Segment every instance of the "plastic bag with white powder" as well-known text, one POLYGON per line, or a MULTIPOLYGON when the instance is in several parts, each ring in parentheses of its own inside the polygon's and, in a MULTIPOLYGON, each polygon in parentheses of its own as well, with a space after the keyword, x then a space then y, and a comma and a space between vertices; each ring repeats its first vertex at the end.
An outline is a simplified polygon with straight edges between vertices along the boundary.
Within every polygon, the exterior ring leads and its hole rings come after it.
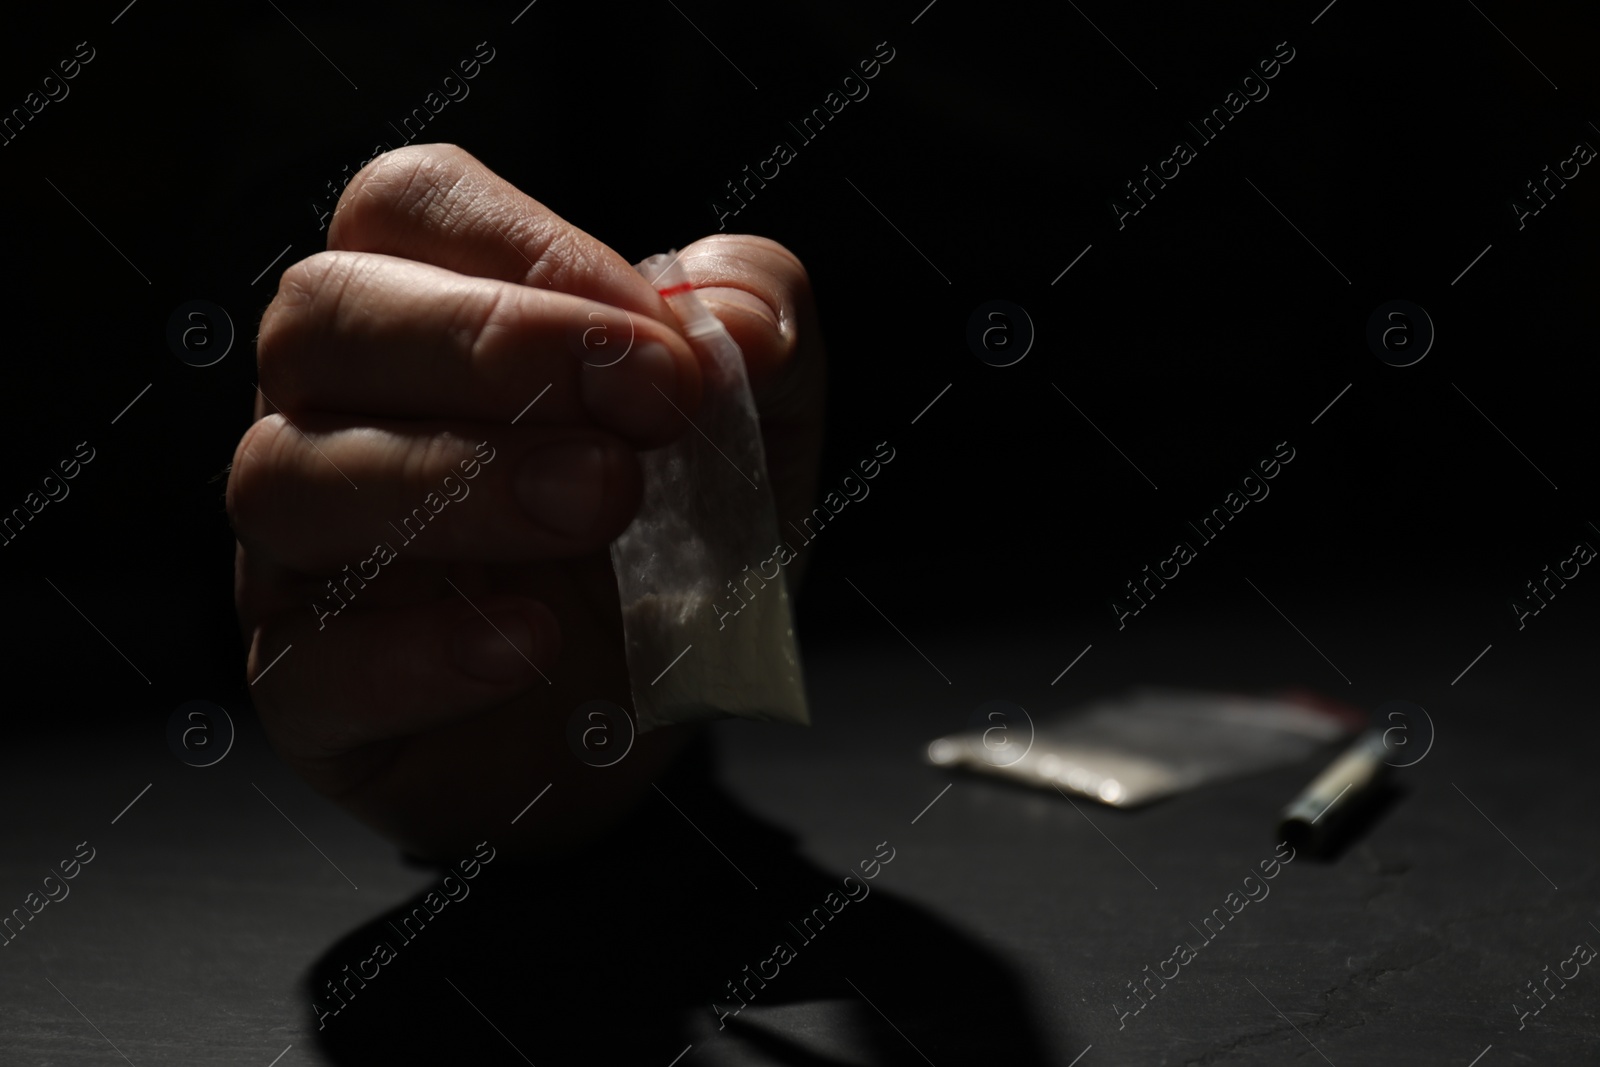
POLYGON ((644 477, 643 501, 633 522, 610 547, 622 608, 627 660, 638 729, 730 716, 810 725, 791 606, 782 572, 769 580, 756 572, 757 562, 770 559, 780 538, 757 414, 740 350, 722 323, 704 307, 672 253, 650 257, 637 268, 663 295, 701 359, 704 384, 702 406, 685 433, 671 445, 639 454, 644 477))

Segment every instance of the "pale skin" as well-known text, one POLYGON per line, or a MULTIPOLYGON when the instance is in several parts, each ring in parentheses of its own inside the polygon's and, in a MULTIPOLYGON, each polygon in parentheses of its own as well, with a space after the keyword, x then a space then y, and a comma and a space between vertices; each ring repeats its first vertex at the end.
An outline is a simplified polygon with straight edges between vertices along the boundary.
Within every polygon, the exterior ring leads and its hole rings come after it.
MULTIPOLYGON (((374 159, 347 186, 329 225, 328 249, 288 267, 260 325, 255 421, 238 444, 227 486, 227 508, 237 537, 236 594, 253 700, 275 750, 314 787, 417 856, 451 861, 484 839, 513 854, 557 851, 601 831, 625 814, 690 738, 693 728, 669 727, 638 737, 624 761, 600 770, 579 762, 565 739, 569 716, 593 698, 632 708, 609 544, 633 519, 643 486, 637 454, 686 434, 701 403, 701 362, 661 297, 619 254, 509 184, 455 145, 407 146, 374 159), (471 492, 445 505, 410 542, 393 527, 451 477, 471 492), (370 559, 381 541, 396 552, 339 610, 325 583, 370 559), (549 782, 559 817, 511 819, 549 782)), ((740 343, 757 402, 780 518, 809 510, 821 441, 824 358, 805 269, 788 250, 762 237, 715 234, 685 247, 680 261, 697 292, 740 343)), ((792 588, 803 560, 787 568, 792 588)))

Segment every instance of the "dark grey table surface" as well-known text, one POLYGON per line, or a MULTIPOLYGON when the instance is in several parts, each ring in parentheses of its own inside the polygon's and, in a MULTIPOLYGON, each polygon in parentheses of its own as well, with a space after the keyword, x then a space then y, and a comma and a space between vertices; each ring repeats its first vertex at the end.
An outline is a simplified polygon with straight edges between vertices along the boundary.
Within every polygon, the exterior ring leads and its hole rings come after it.
MULTIPOLYGON (((1528 983, 1547 980, 1584 940, 1598 945, 1593 636, 1569 627, 1520 642, 1452 626, 1448 612, 1375 646, 1361 611, 1317 623, 1315 649, 1275 616, 1156 617, 1139 633, 1105 635, 1055 686, 1049 682, 1091 639, 931 636, 807 652, 811 730, 732 722, 714 728, 714 772, 728 795, 696 785, 691 765, 661 783, 677 809, 651 795, 633 828, 581 855, 527 870, 493 861, 409 943, 382 928, 440 880, 310 791, 277 763, 245 711, 234 750, 214 768, 187 768, 167 751, 157 715, 140 711, 110 731, 73 726, 5 751, 0 788, 6 824, 0 907, 19 907, 85 841, 95 858, 0 951, 0 1062, 8 1064, 221 1064, 255 1067, 366 1063, 835 1064, 1497 1064, 1600 1062, 1600 978, 1583 968, 1534 1016, 1528 983), (1274 814, 1328 758, 1207 788, 1131 813, 926 766, 921 755, 932 736, 960 727, 981 700, 1003 696, 1041 713, 1147 682, 1256 692, 1296 684, 1349 700, 1373 679, 1428 708, 1437 732, 1427 756, 1400 776, 1400 796, 1331 862, 1300 856, 1135 1015, 1129 985, 1159 965, 1274 847, 1274 814), (894 858, 812 943, 784 932, 885 841, 894 858), (399 951, 320 1028, 312 1010, 313 982, 364 959, 386 937, 399 951), (795 955, 723 1028, 710 1002, 787 938, 795 955), (1491 640, 1495 646, 1453 685, 1450 681, 1491 640)), ((561 817, 553 791, 523 817, 561 817)))

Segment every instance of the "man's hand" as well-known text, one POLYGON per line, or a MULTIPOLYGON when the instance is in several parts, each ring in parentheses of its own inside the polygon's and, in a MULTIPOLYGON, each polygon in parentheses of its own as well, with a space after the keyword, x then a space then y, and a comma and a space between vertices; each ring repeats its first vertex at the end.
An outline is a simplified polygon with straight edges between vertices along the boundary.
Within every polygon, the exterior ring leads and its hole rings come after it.
MULTIPOLYGON (((609 544, 631 521, 643 491, 637 450, 662 446, 688 431, 701 399, 701 365, 662 298, 620 255, 506 183, 459 147, 414 146, 379 156, 348 184, 330 224, 328 250, 288 267, 260 325, 258 417, 237 446, 226 495, 237 538, 236 593, 256 705, 275 748, 314 786, 417 855, 447 858, 486 838, 514 849, 560 845, 619 818, 688 737, 686 728, 665 728, 639 738, 624 761, 602 770, 580 763, 565 741, 569 716, 592 698, 632 707, 609 544), (509 821, 549 782, 563 794, 562 819, 509 821)), ((822 422, 823 359, 805 271, 791 253, 763 238, 714 235, 683 250, 685 272, 746 353, 781 519, 805 511, 814 491, 822 422)))

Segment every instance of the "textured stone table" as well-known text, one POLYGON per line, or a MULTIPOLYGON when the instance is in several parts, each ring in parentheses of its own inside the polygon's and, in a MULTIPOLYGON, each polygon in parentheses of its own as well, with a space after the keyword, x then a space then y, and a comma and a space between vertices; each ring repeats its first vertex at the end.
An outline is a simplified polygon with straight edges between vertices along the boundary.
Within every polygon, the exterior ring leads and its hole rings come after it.
MULTIPOLYGON (((690 761, 665 780, 628 830, 585 854, 524 870, 497 856, 401 931, 440 873, 410 864, 281 769, 244 713, 234 752, 213 768, 186 768, 167 752, 153 713, 104 737, 62 731, 7 750, 0 788, 9 817, 1 891, 17 907, 84 841, 94 857, 0 952, 3 1062, 51 1065, 473 1063, 677 1064, 1004 1064, 1403 1063, 1589 1063, 1600 1047, 1595 980, 1586 967, 1520 1028, 1517 1012, 1585 939, 1596 944, 1594 722, 1585 690, 1593 642, 1552 634, 1538 643, 1499 646, 1452 687, 1478 636, 1435 625, 1406 650, 1412 697, 1428 708, 1438 731, 1427 757, 1401 775, 1399 796, 1333 861, 1297 857, 1166 985, 1136 1013, 1129 984, 1155 971, 1274 848, 1273 815, 1327 759, 1200 790, 1139 812, 1120 812, 926 766, 920 756, 929 738, 960 726, 980 700, 1002 695, 1038 712, 1144 682, 1260 691, 1301 683, 1338 697, 1343 683, 1291 630, 1269 617, 1252 628, 1171 614, 1142 632, 1100 642, 1054 689, 1048 682, 1077 650, 1045 636, 982 643, 934 634, 918 642, 937 670, 892 633, 880 645, 810 651, 811 731, 729 722, 713 730, 713 789, 690 761), (872 857, 892 856, 869 882, 842 879, 872 857), (330 977, 350 980, 344 1007, 316 989, 330 977), (836 916, 798 928, 832 893, 836 916), (387 963, 371 962, 377 941, 393 947, 387 963)), ((1363 648, 1358 618, 1318 638, 1356 678, 1394 652, 1363 648)), ((522 817, 561 818, 562 799, 552 791, 522 817)))

